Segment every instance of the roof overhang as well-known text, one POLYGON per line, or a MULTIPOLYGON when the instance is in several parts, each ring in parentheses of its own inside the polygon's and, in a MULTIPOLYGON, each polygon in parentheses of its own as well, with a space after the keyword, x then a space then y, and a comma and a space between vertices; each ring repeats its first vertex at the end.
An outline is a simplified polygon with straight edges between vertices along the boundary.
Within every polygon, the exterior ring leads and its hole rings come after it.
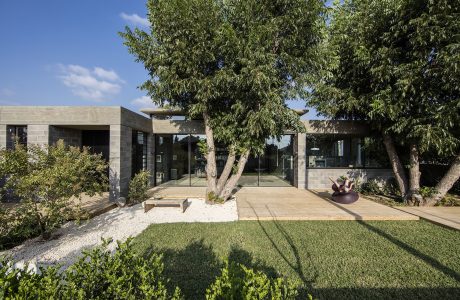
MULTIPOLYGON (((152 118, 153 117, 159 117, 178 116, 184 116, 186 115, 185 111, 179 109, 175 109, 155 108, 142 108, 140 111, 148 115, 152 118)), ((310 110, 306 109, 293 109, 294 113, 295 112, 300 116, 304 115, 310 110)))

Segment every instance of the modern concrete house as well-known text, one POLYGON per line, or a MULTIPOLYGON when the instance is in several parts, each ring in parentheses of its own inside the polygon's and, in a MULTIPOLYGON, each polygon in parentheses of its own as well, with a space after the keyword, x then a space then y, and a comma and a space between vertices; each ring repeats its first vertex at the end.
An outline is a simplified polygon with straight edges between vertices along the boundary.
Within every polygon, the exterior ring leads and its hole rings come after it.
MULTIPOLYGON (((15 138, 22 144, 52 144, 62 138, 67 145, 78 146, 88 146, 95 152, 102 154, 109 164, 110 198, 115 199, 121 195, 126 195, 130 178, 140 170, 148 170, 152 173, 151 186, 206 186, 205 160, 199 150, 198 143, 205 140, 203 123, 199 120, 186 120, 181 112, 161 109, 146 109, 140 110, 151 118, 144 116, 121 107, 87 106, 0 106, 0 148, 13 147, 15 138)), ((294 186, 300 189, 329 189, 331 185, 328 177, 336 178, 341 176, 358 177, 363 181, 373 178, 385 180, 392 176, 382 142, 370 136, 370 130, 365 124, 348 121, 312 121, 304 121, 306 133, 296 134, 287 131, 280 140, 268 138, 264 155, 259 157, 250 157, 238 185, 245 186, 275 187, 284 186, 294 186)), ((227 154, 225 148, 217 146, 217 166, 223 169, 227 154)))

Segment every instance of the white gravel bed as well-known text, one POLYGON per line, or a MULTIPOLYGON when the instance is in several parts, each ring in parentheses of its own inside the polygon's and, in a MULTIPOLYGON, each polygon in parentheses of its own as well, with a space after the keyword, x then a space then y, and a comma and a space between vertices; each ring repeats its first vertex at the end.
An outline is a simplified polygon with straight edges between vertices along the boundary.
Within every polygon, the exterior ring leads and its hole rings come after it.
MULTIPOLYGON (((222 205, 207 205, 203 199, 189 199, 187 210, 183 214, 179 207, 156 207, 145 213, 141 204, 123 208, 117 208, 93 218, 78 225, 74 222, 69 222, 55 232, 55 237, 45 242, 39 238, 31 239, 23 244, 3 253, 11 255, 19 267, 27 261, 33 265, 45 265, 59 263, 65 267, 74 262, 83 249, 93 247, 101 243, 101 238, 111 238, 115 241, 123 241, 132 236, 136 236, 151 224, 158 223, 197 222, 223 222, 236 221, 238 218, 236 200, 230 200, 222 205)), ((110 247, 115 248, 115 242, 110 247)))

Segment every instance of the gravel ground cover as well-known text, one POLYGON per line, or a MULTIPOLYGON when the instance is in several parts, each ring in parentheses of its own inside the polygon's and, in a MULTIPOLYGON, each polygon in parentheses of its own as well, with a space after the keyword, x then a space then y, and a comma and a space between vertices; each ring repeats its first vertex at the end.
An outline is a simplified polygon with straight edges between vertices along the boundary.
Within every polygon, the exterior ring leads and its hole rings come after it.
MULTIPOLYGON (((156 207, 145 213, 141 204, 123 208, 117 208, 93 218, 80 224, 69 222, 55 232, 52 239, 44 241, 40 238, 31 239, 20 245, 3 253, 13 257, 19 267, 28 261, 34 269, 38 265, 46 265, 59 263, 66 267, 76 259, 83 249, 93 247, 101 243, 101 238, 110 238, 123 241, 132 236, 136 236, 151 224, 165 223, 216 222, 229 222, 238 220, 236 201, 231 200, 222 205, 207 205, 203 199, 189 199, 187 209, 183 214, 179 207, 156 207)), ((111 243, 111 247, 115 248, 115 243, 111 243)))

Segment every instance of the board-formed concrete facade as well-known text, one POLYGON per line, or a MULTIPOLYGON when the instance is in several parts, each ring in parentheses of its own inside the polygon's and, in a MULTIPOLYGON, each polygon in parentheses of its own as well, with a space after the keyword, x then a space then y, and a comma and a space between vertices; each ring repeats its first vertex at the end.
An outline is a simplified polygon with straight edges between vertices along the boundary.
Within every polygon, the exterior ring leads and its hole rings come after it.
MULTIPOLYGON (((108 153, 110 193, 112 199, 127 195, 129 181, 133 173, 132 158, 132 151, 133 131, 146 133, 147 153, 146 167, 152 174, 151 184, 154 184, 155 164, 155 134, 204 134, 203 122, 199 120, 156 119, 148 110, 144 111, 150 118, 118 106, 0 106, 0 149, 8 146, 7 130, 8 126, 27 126, 27 144, 49 145, 61 139, 68 145, 77 146, 82 146, 82 132, 87 132, 93 130, 104 131, 108 132, 108 153)), ((306 151, 307 147, 306 134, 326 134, 359 135, 364 136, 369 133, 369 129, 365 124, 351 121, 321 121, 309 120, 304 122, 306 133, 299 133, 294 135, 293 152, 294 168, 293 185, 300 189, 330 189, 329 177, 337 178, 344 175, 365 181, 372 178, 385 179, 393 176, 390 169, 340 168, 308 168, 306 151)))

